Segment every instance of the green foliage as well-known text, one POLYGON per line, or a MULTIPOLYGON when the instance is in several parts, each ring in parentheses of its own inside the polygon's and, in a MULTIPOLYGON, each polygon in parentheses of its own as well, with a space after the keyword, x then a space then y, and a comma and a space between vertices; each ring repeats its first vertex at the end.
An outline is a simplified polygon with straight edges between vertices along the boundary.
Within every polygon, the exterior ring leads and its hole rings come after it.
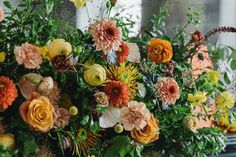
POLYGON ((104 155, 104 157, 124 157, 131 151, 131 147, 130 142, 131 142, 128 136, 117 136, 115 137, 109 141, 110 146, 109 147, 106 151, 104 155))

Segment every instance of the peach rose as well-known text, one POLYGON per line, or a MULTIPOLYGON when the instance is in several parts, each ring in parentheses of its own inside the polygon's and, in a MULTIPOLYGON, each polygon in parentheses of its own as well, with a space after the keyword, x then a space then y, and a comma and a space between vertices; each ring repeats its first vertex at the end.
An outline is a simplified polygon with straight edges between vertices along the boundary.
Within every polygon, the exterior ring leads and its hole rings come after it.
POLYGON ((1 23, 4 19, 4 11, 0 6, 0 21, 1 23))
POLYGON ((158 120, 154 118, 153 114, 151 114, 151 117, 147 122, 146 126, 142 129, 138 130, 135 128, 131 131, 131 137, 140 142, 140 143, 147 144, 155 141, 159 138, 158 127, 159 122, 158 120))
POLYGON ((165 63, 170 61, 173 55, 172 47, 170 42, 166 40, 162 40, 157 38, 155 38, 151 40, 148 46, 148 55, 151 61, 152 61, 158 64, 159 63, 165 63))
POLYGON ((19 109, 20 111, 21 116, 26 123, 30 125, 30 127, 34 129, 36 131, 44 132, 48 132, 53 126, 55 117, 55 113, 54 106, 52 105, 47 97, 38 95, 38 94, 33 93, 30 100, 28 100, 21 105, 19 109))

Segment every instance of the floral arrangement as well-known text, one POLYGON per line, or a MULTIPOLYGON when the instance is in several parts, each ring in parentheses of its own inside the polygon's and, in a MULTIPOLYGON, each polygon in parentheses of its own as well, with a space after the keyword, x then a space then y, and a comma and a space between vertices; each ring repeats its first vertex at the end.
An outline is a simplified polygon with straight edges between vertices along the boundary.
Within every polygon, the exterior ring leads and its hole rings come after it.
MULTIPOLYGON (((25 0, 17 8, 13 8, 8 0, 3 2, 7 10, 0 9, 0 104, 1 114, 0 131, 0 154, 4 156, 42 157, 67 156, 111 157, 116 156, 123 157, 127 156, 136 157, 155 151, 160 156, 193 156, 200 157, 220 153, 226 147, 226 138, 223 130, 236 131, 235 113, 231 109, 235 104, 235 95, 226 90, 224 84, 220 79, 221 74, 228 80, 227 74, 216 71, 211 67, 203 69, 202 74, 196 74, 192 67, 192 60, 195 56, 200 60, 204 60, 203 51, 207 44, 207 40, 217 32, 236 32, 236 28, 230 27, 222 27, 209 32, 205 35, 198 31, 189 36, 185 31, 187 26, 199 24, 199 14, 191 9, 187 14, 188 19, 186 26, 178 28, 176 36, 172 38, 164 35, 165 27, 164 21, 168 14, 166 6, 162 7, 159 15, 152 16, 153 29, 143 31, 135 37, 129 36, 129 28, 134 24, 129 19, 118 15, 110 18, 110 12, 117 2, 113 0, 107 0, 107 11, 104 17, 91 21, 88 31, 84 32, 65 23, 54 19, 51 15, 55 6, 60 5, 61 1, 53 0, 45 0, 41 1, 25 0)), ((216 64, 220 57, 219 48, 214 48, 212 52, 208 50, 212 61, 216 64)), ((228 46, 230 66, 235 69, 235 49, 228 46)), ((77 8, 86 5, 87 0, 70 0, 77 8)))

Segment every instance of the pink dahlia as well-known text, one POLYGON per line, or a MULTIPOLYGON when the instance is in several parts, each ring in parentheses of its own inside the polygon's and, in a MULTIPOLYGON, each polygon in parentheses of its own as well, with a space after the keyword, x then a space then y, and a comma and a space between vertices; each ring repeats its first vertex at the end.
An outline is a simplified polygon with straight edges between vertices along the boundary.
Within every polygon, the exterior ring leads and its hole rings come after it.
POLYGON ((120 114, 121 120, 120 118, 121 122, 122 123, 125 130, 130 131, 135 128, 135 129, 139 130, 144 128, 145 127, 147 123, 146 121, 150 119, 150 111, 147 109, 145 104, 141 102, 134 101, 130 101, 126 106, 121 109, 121 116, 120 114))
POLYGON ((0 21, 1 23, 4 19, 4 11, 0 6, 0 21))
POLYGON ((162 102, 164 104, 170 105, 175 103, 178 98, 179 100, 180 94, 179 87, 176 81, 172 78, 168 77, 163 77, 165 78, 161 78, 155 85, 156 89, 157 89, 158 95, 157 95, 158 97, 162 102))
POLYGON ((39 50, 38 47, 35 46, 28 43, 24 43, 26 44, 22 44, 22 46, 19 46, 15 47, 14 51, 18 64, 24 64, 25 68, 30 69, 39 69, 42 62, 42 58, 39 50))
POLYGON ((98 20, 94 23, 91 25, 91 29, 90 31, 93 37, 93 41, 95 42, 96 47, 96 51, 102 51, 105 53, 109 52, 110 51, 118 51, 119 47, 121 44, 122 39, 121 36, 121 29, 117 27, 115 21, 111 20, 99 19, 101 20, 98 20))

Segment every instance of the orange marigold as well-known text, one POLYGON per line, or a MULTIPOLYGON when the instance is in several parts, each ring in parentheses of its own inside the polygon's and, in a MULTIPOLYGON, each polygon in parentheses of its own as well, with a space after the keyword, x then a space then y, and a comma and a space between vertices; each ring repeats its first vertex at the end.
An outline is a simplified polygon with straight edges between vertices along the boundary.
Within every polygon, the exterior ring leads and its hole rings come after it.
POLYGON ((104 88, 104 91, 109 98, 109 105, 111 105, 117 107, 122 107, 128 103, 130 99, 131 93, 128 88, 128 87, 125 83, 118 81, 112 81, 108 82, 104 88))
POLYGON ((17 98, 18 95, 16 86, 15 85, 12 80, 7 77, 3 76, 0 76, 0 109, 3 110, 7 109, 11 104, 12 106, 13 101, 17 98))
POLYGON ((120 63, 125 62, 129 54, 129 48, 127 44, 123 41, 122 41, 120 46, 117 52, 117 59, 118 63, 120 63))
POLYGON ((159 63, 165 63, 171 60, 171 59, 173 55, 172 47, 170 42, 166 40, 162 40, 157 38, 155 38, 151 40, 148 46, 148 55, 151 61, 152 61, 158 64, 159 63))

